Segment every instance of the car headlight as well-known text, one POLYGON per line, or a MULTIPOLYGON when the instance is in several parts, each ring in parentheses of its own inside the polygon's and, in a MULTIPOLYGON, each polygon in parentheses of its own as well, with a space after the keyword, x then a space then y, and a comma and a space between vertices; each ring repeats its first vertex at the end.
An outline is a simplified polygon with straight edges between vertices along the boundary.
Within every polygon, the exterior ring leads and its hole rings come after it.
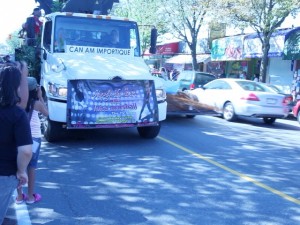
POLYGON ((156 93, 157 101, 160 102, 164 102, 166 99, 166 93, 164 89, 156 89, 156 93))
POLYGON ((65 98, 66 100, 67 96, 67 87, 64 87, 60 85, 52 83, 49 82, 48 85, 48 93, 54 97, 65 98))

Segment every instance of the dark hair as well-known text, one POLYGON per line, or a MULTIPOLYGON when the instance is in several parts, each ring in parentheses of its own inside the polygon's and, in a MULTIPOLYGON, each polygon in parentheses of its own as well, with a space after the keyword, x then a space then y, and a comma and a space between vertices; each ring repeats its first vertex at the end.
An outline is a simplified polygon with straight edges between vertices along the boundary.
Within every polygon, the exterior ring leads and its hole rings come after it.
POLYGON ((26 108, 26 110, 25 108, 26 112, 32 111, 34 106, 34 102, 38 100, 38 96, 37 92, 38 93, 36 89, 29 91, 29 96, 26 108))
POLYGON ((0 68, 0 106, 3 107, 13 106, 20 102, 21 101, 20 97, 18 93, 18 89, 20 85, 21 81, 21 73, 19 69, 16 66, 12 65, 5 65, 0 68))
POLYGON ((38 7, 37 7, 33 9, 33 12, 36 12, 42 10, 38 7))

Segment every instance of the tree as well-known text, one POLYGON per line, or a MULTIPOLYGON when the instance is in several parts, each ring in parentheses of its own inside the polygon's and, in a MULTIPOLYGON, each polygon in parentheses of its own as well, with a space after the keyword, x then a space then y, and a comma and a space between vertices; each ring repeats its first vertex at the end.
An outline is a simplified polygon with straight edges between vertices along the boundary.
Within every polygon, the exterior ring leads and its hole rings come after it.
POLYGON ((158 18, 159 14, 158 13, 160 6, 160 0, 120 0, 120 4, 115 4, 111 12, 112 15, 129 18, 138 22, 141 40, 141 47, 143 51, 149 46, 150 38, 150 31, 153 26, 157 28, 161 32, 165 32, 165 21, 159 20, 158 18))
MULTIPOLYGON (((208 24, 210 19, 211 21, 214 17, 214 14, 211 13, 214 6, 216 6, 216 2, 213 0, 161 0, 163 8, 163 11, 160 18, 167 22, 170 26, 168 27, 169 31, 174 34, 177 38, 186 42, 191 51, 193 66, 194 70, 198 70, 196 47, 197 47, 197 42, 200 29, 204 24, 208 24)), ((215 12, 217 11, 215 7, 215 12)))
POLYGON ((227 3, 228 7, 227 8, 228 16, 231 17, 233 23, 245 26, 245 24, 253 28, 256 32, 262 44, 262 58, 260 68, 260 74, 262 77, 262 81, 266 83, 266 77, 268 62, 268 55, 270 48, 270 40, 271 36, 277 28, 279 28, 286 18, 287 16, 296 12, 296 10, 300 8, 300 4, 299 0, 233 0, 235 1, 229 0, 227 3))
POLYGON ((14 49, 20 47, 22 43, 22 42, 18 37, 18 32, 16 31, 8 35, 6 42, 8 47, 9 45, 9 53, 14 53, 14 49))

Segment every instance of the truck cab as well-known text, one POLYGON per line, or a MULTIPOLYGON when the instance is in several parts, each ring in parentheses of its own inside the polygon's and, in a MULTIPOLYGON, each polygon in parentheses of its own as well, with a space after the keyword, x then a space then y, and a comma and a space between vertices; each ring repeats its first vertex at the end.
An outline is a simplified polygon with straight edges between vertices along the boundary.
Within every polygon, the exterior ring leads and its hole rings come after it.
POLYGON ((141 53, 138 27, 137 23, 126 18, 113 17, 109 16, 77 13, 57 12, 45 16, 41 38, 41 65, 40 84, 43 89, 49 112, 49 116, 45 122, 44 135, 49 142, 58 140, 64 130, 73 129, 90 129, 136 127, 140 136, 144 138, 154 138, 159 134, 161 122, 166 119, 166 95, 163 83, 159 78, 151 76, 149 69, 142 58, 141 53))

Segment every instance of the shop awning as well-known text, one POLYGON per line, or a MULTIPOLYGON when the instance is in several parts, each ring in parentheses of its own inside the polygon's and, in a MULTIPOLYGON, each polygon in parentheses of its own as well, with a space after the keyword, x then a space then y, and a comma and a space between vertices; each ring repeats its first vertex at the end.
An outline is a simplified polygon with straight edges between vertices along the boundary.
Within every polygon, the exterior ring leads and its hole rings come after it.
MULTIPOLYGON (((156 48, 156 55, 173 55, 178 53, 179 47, 179 42, 176 42, 172 43, 168 43, 162 44, 158 44, 156 48)), ((149 49, 146 49, 143 54, 143 56, 150 56, 149 49)))
MULTIPOLYGON (((190 55, 176 55, 178 56, 174 56, 166 60, 166 63, 173 64, 192 64, 192 56, 190 55)), ((197 55, 197 63, 202 63, 200 62, 206 63, 210 61, 210 54, 205 54, 201 55, 197 55)))
MULTIPOLYGON (((244 39, 244 44, 243 57, 246 58, 261 58, 262 56, 262 44, 259 38, 257 33, 253 33, 255 34, 246 35, 244 39)), ((276 30, 272 35, 270 39, 270 48, 269 52, 268 57, 281 57, 283 53, 285 36, 293 29, 289 28, 287 29, 276 30)))
POLYGON ((283 59, 286 60, 295 60, 300 59, 300 27, 298 27, 288 33, 285 37, 285 40, 283 54, 283 59))
POLYGON ((178 50, 179 42, 174 42, 176 43, 168 43, 161 45, 157 45, 157 50, 156 54, 167 55, 172 55, 178 53, 178 50))

